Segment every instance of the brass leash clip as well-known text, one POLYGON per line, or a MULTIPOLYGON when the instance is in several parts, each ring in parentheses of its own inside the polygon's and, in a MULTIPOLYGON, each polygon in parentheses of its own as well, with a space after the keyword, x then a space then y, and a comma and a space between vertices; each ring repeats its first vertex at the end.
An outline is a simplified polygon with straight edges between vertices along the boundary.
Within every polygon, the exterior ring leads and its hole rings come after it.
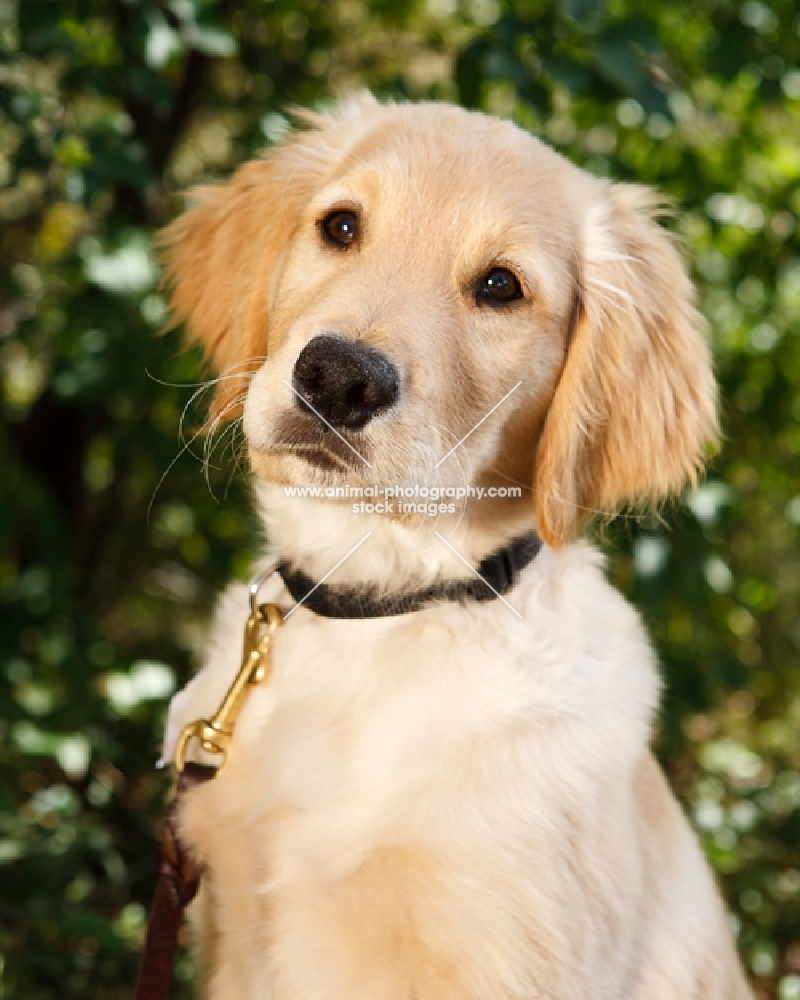
POLYGON ((186 752, 192 740, 196 739, 203 751, 221 757, 218 772, 223 769, 227 761, 228 749, 233 737, 235 725, 250 689, 268 679, 271 672, 271 653, 270 648, 275 631, 283 624, 283 615, 277 606, 269 603, 260 605, 256 603, 258 590, 272 569, 253 582, 250 589, 250 602, 251 612, 245 627, 241 667, 218 709, 210 719, 199 719, 188 724, 183 730, 176 746, 174 760, 176 769, 179 774, 183 771, 186 761, 186 752))

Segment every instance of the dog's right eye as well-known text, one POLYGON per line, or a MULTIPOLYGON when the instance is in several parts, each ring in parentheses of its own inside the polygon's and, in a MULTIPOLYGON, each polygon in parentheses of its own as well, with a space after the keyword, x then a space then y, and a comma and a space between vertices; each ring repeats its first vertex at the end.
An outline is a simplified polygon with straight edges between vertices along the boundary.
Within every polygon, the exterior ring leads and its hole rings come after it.
POLYGON ((476 303, 481 304, 486 304, 494 306, 502 306, 523 297, 521 286, 519 280, 513 272, 506 268, 500 267, 495 267, 482 278, 476 290, 476 303))
POLYGON ((336 210, 323 218, 320 223, 321 232, 326 242, 340 249, 346 249, 355 242, 359 234, 359 223, 358 216, 351 210, 336 210))

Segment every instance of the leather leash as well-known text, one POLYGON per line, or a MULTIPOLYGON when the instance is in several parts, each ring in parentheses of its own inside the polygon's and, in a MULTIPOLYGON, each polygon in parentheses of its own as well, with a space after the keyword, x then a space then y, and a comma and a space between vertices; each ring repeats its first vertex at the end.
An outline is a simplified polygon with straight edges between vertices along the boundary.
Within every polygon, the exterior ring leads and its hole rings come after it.
POLYGON ((189 762, 181 773, 172 799, 167 809, 162 826, 159 872, 155 893, 148 920, 145 938, 133 1000, 164 1000, 168 995, 178 943, 178 937, 184 911, 195 896, 198 889, 202 868, 180 841, 176 825, 177 815, 184 795, 193 788, 215 777, 218 768, 189 762))
POLYGON ((250 614, 245 629, 241 667, 215 714, 209 719, 196 720, 185 727, 176 745, 175 764, 178 774, 177 784, 163 821, 156 889, 149 916, 133 1000, 168 1000, 183 913, 197 893, 203 866, 180 839, 178 818, 184 799, 192 790, 216 777, 224 768, 236 721, 251 688, 267 680, 271 672, 270 646, 275 632, 283 623, 283 615, 274 604, 257 604, 257 595, 264 582, 275 570, 274 565, 250 585, 250 614), (186 761, 187 750, 194 739, 204 752, 221 759, 216 766, 186 761))

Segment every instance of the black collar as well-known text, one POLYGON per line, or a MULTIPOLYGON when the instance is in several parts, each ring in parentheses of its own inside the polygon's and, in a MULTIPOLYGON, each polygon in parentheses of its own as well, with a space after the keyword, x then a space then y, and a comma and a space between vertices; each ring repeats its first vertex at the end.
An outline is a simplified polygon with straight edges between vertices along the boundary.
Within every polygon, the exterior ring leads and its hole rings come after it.
POLYGON ((522 570, 537 556, 542 544, 537 534, 532 531, 513 540, 509 544, 486 557, 478 566, 474 578, 437 583, 423 589, 406 593, 377 596, 374 589, 315 584, 313 580, 300 570, 292 569, 288 561, 279 565, 277 570, 293 599, 316 614, 328 618, 355 619, 375 618, 401 615, 419 610, 429 603, 444 600, 462 602, 467 600, 488 601, 507 593, 514 587, 522 570))

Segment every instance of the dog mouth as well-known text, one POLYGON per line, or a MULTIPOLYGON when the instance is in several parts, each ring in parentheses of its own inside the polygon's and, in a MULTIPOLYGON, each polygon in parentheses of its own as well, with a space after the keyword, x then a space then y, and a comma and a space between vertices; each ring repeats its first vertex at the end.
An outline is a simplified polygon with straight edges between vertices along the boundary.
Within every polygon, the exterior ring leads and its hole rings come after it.
POLYGON ((352 435, 333 430, 313 417, 309 417, 302 413, 291 413, 285 415, 277 425, 269 450, 275 452, 289 453, 301 458, 309 464, 327 472, 349 472, 367 463, 363 455, 365 444, 361 442, 351 444, 349 439, 352 435))

